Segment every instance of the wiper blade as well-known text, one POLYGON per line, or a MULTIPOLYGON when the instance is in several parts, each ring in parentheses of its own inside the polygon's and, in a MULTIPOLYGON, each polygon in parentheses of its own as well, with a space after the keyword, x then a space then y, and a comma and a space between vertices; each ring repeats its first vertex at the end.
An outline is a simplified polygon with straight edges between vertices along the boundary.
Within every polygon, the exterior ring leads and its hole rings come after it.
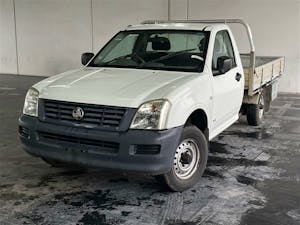
POLYGON ((145 63, 144 59, 139 56, 136 52, 135 52, 122 56, 115 58, 107 62, 100 64, 100 66, 106 66, 116 61, 121 59, 125 59, 129 57, 130 57, 134 58, 133 57, 139 60, 140 61, 142 62, 140 63, 145 63))
POLYGON ((122 59, 126 59, 126 58, 131 56, 135 54, 133 53, 131 53, 126 55, 120 56, 109 61, 105 62, 99 65, 101 66, 105 66, 110 64, 118 60, 122 59))
POLYGON ((169 54, 158 58, 147 62, 142 63, 139 65, 138 66, 138 67, 142 67, 148 64, 149 64, 161 61, 162 60, 168 59, 184 53, 192 51, 197 50, 197 48, 191 48, 193 49, 188 49, 175 52, 169 54))

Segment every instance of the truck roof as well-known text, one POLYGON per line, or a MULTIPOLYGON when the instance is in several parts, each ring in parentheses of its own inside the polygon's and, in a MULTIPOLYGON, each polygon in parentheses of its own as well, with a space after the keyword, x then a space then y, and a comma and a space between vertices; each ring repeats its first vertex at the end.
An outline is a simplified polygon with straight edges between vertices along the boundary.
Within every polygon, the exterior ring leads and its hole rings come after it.
POLYGON ((157 30, 161 29, 180 30, 197 30, 201 31, 203 30, 208 31, 212 31, 213 29, 228 28, 228 26, 224 24, 217 23, 213 24, 214 23, 192 23, 184 22, 186 23, 174 22, 156 23, 152 22, 154 23, 147 23, 134 25, 130 25, 124 30, 153 30, 157 29, 157 30))
MULTIPOLYGON (((247 23, 241 19, 208 19, 206 20, 150 20, 142 22, 140 25, 132 25, 128 26, 125 30, 134 30, 141 29, 139 30, 152 29, 164 29, 187 30, 202 30, 211 31, 216 30, 229 29, 229 26, 226 24, 238 24, 243 26, 246 30, 249 41, 252 57, 255 62, 254 52, 255 54, 255 48, 251 29, 248 23, 247 23)), ((252 71, 254 68, 254 64, 252 66, 252 71)))

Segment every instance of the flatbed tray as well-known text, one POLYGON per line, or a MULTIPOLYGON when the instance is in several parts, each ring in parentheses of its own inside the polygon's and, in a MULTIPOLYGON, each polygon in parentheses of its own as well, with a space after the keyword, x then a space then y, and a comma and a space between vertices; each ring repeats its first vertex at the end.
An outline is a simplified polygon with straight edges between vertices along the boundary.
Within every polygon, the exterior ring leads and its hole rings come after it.
POLYGON ((255 70, 254 74, 250 74, 249 68, 250 64, 250 55, 248 54, 241 54, 241 58, 244 69, 245 79, 245 85, 244 89, 247 90, 251 89, 251 93, 255 93, 259 91, 260 88, 268 84, 273 82, 273 81, 281 76, 284 70, 285 61, 284 57, 279 57, 259 56, 255 57, 255 70), (251 83, 251 78, 253 79, 251 83))

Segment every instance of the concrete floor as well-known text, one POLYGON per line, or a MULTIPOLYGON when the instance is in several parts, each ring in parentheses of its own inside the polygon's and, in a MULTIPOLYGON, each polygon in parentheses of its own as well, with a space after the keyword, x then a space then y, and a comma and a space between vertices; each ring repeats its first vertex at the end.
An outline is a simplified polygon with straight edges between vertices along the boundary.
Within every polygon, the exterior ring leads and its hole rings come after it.
POLYGON ((130 225, 161 224, 192 225, 196 224, 223 225, 247 224, 264 225, 289 225, 300 224, 300 95, 282 95, 274 102, 270 113, 266 115, 265 121, 261 127, 249 127, 246 123, 244 118, 217 137, 210 145, 210 155, 207 169, 203 178, 195 187, 182 193, 167 193, 153 178, 135 174, 122 174, 115 172, 96 169, 57 169, 49 166, 39 159, 31 157, 21 149, 17 133, 17 119, 22 109, 24 96, 27 88, 42 78, 36 77, 26 77, 10 75, 0 75, 0 82, 0 225, 34 224, 55 225, 76 224, 80 225, 97 224, 126 224, 130 225))

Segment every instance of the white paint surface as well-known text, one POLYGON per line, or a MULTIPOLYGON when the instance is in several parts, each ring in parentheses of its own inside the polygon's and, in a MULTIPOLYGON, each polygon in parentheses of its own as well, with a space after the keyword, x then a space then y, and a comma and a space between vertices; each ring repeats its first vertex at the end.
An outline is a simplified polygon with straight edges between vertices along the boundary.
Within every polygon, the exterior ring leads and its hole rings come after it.
MULTIPOLYGON (((129 24, 138 23, 145 19, 168 19, 168 0, 111 0, 27 0, 25 1, 16 1, 16 25, 20 74, 50 76, 74 68, 80 67, 80 56, 82 52, 93 50, 95 52, 121 28, 129 24)), ((281 55, 286 57, 286 72, 280 83, 279 91, 288 92, 300 92, 300 0, 294 0, 229 0, 225 1, 217 0, 200 1, 196 0, 171 0, 171 9, 170 13, 171 19, 183 19, 238 18, 242 18, 249 22, 253 30, 258 55, 281 55)), ((13 10, 13 0, 0 0, 0 73, 17 73, 16 55, 15 24, 13 10)), ((247 50, 246 40, 241 39, 243 34, 241 30, 234 28, 234 32, 238 40, 241 51, 247 50)))

